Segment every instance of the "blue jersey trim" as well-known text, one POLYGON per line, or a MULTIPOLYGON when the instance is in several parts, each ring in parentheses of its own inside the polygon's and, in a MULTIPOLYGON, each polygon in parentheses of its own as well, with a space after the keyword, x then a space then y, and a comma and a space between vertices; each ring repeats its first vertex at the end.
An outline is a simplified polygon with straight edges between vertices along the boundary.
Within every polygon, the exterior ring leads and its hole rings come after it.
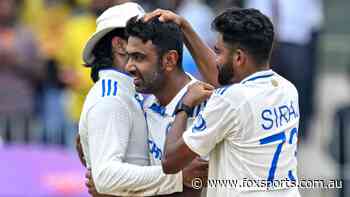
POLYGON ((161 116, 165 116, 165 108, 162 106, 156 103, 153 103, 149 108, 153 111, 161 115, 161 116))
POLYGON ((275 74, 266 74, 268 75, 264 75, 253 77, 249 79, 243 81, 242 84, 244 84, 249 81, 252 81, 263 78, 267 78, 272 76, 275 74))
POLYGON ((103 78, 102 83, 102 97, 106 96, 105 95, 105 91, 106 87, 105 89, 106 84, 105 86, 105 81, 103 78))

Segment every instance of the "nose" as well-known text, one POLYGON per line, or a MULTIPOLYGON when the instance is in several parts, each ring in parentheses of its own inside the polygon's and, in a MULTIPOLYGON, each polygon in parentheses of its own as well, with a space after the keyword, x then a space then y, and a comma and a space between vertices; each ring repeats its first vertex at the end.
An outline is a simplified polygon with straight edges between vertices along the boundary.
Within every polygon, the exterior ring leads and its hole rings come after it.
POLYGON ((132 58, 129 58, 126 64, 126 68, 125 66, 126 71, 130 73, 132 75, 134 75, 136 71, 136 67, 132 60, 130 59, 132 58))

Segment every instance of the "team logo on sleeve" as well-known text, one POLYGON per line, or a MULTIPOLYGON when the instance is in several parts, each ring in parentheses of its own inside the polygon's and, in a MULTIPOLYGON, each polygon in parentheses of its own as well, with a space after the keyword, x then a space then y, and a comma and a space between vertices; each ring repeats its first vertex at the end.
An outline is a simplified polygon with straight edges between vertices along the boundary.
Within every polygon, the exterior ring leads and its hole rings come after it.
POLYGON ((196 119, 194 123, 194 125, 192 129, 193 134, 194 133, 203 131, 207 128, 206 123, 206 122, 202 116, 202 114, 199 114, 196 119))

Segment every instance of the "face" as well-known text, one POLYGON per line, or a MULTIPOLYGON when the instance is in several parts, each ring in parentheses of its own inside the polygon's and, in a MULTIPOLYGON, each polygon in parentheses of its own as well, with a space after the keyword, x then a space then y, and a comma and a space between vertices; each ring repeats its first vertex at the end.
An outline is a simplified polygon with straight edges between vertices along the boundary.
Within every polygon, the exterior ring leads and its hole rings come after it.
POLYGON ((128 58, 126 51, 127 41, 120 37, 116 36, 112 39, 112 49, 113 61, 113 65, 117 67, 119 69, 125 71, 125 68, 128 58))
POLYGON ((215 45, 214 50, 217 56, 216 60, 217 64, 218 72, 218 81, 222 86, 226 85, 231 84, 235 76, 234 68, 234 64, 232 56, 232 52, 226 47, 223 41, 222 35, 219 35, 217 41, 215 45))
POLYGON ((153 94, 159 91, 164 83, 164 71, 162 68, 160 57, 158 55, 156 47, 152 43, 152 41, 148 41, 144 43, 140 38, 130 36, 128 40, 127 48, 126 50, 129 57, 128 62, 126 66, 126 70, 132 75, 134 79, 134 83, 136 90, 141 93, 153 94))

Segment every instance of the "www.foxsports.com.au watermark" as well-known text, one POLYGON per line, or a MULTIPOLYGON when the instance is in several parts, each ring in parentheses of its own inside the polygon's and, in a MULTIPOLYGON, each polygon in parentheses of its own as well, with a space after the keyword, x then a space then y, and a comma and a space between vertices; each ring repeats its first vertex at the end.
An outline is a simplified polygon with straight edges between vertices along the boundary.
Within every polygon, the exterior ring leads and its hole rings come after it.
POLYGON ((302 189, 339 189, 343 187, 343 181, 334 179, 327 180, 321 179, 301 179, 294 181, 287 179, 269 181, 267 180, 252 180, 244 178, 243 180, 225 179, 218 180, 214 179, 208 179, 205 184, 200 178, 196 178, 192 180, 192 187, 195 189, 202 189, 203 187, 214 188, 226 188, 256 190, 273 190, 291 188, 296 187, 302 189))

